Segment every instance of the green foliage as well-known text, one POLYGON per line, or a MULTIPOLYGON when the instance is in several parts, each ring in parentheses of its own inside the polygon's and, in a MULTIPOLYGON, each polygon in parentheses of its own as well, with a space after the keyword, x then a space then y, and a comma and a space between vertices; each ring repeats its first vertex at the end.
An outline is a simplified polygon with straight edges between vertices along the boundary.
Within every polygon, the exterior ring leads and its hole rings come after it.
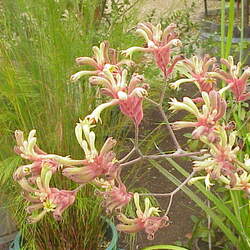
MULTIPOLYGON (((103 236, 103 230, 100 215, 102 211, 100 200, 93 196, 94 189, 86 186, 79 194, 73 207, 64 213, 63 221, 58 224, 49 216, 44 220, 35 225, 27 225, 26 220, 27 214, 23 208, 27 205, 19 193, 19 189, 12 179, 12 174, 21 161, 13 152, 15 142, 13 134, 16 129, 24 130, 26 136, 31 129, 37 129, 38 144, 44 151, 64 155, 71 154, 72 158, 83 158, 83 153, 75 138, 74 131, 75 123, 88 114, 103 100, 95 89, 90 87, 87 79, 83 79, 75 84, 69 82, 70 75, 79 70, 74 62, 75 58, 84 55, 92 56, 92 46, 97 45, 104 39, 110 38, 111 46, 117 46, 121 49, 129 47, 133 40, 132 35, 127 36, 123 31, 126 23, 116 22, 114 17, 110 18, 111 25, 103 24, 105 1, 93 0, 43 0, 39 1, 27 0, 3 0, 0 10, 0 26, 1 30, 0 39, 0 103, 1 107, 0 122, 1 145, 0 162, 0 180, 2 191, 9 196, 4 199, 6 204, 13 213, 24 238, 24 249, 48 249, 51 245, 55 249, 98 249, 98 243, 103 236)), ((121 143, 128 131, 127 121, 119 114, 118 109, 110 109, 102 113, 103 127, 96 128, 97 144, 102 145, 106 136, 112 136, 118 139, 121 143)), ((77 186, 70 181, 64 179, 58 174, 52 179, 52 184, 62 188, 72 189, 77 186)))
POLYGON ((142 249, 145 250, 157 250, 161 249, 168 250, 188 250, 185 248, 172 245, 154 245, 156 246, 152 246, 148 247, 142 249))

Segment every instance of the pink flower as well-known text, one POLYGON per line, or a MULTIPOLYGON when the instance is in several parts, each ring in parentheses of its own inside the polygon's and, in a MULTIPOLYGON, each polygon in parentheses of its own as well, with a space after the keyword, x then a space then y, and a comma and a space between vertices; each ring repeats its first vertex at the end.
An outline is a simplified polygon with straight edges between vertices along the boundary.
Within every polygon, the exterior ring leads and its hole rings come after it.
POLYGON ((51 212, 56 220, 60 220, 62 214, 68 207, 74 203, 77 191, 73 190, 74 191, 64 190, 60 190, 56 188, 50 188, 49 185, 52 175, 52 170, 48 167, 43 167, 41 171, 41 177, 36 177, 36 186, 38 187, 33 187, 29 184, 25 178, 18 181, 18 182, 24 190, 24 197, 33 204, 29 206, 26 209, 28 213, 42 209, 37 215, 33 215, 28 218, 29 223, 35 223, 44 217, 46 213, 51 212))
POLYGON ((247 82, 250 76, 250 67, 247 67, 241 74, 241 66, 240 62, 236 65, 234 65, 233 57, 229 55, 228 60, 224 59, 221 59, 221 63, 225 65, 228 69, 228 72, 225 71, 218 68, 214 74, 213 72, 213 76, 218 78, 224 81, 229 85, 221 90, 219 91, 222 92, 230 88, 237 102, 238 101, 244 101, 250 98, 250 93, 246 93, 247 82))
POLYGON ((213 90, 216 84, 216 79, 210 76, 210 72, 214 72, 216 70, 217 66, 215 65, 216 59, 215 57, 211 58, 209 55, 205 55, 203 59, 196 56, 194 56, 190 59, 186 59, 181 61, 178 65, 179 70, 181 74, 185 75, 187 77, 176 81, 176 82, 169 84, 174 88, 179 88, 180 85, 184 83, 195 83, 195 84, 201 92, 206 92, 208 93, 213 90))
POLYGON ((118 174, 115 179, 109 187, 104 192, 100 192, 100 193, 104 198, 103 206, 107 208, 106 209, 107 213, 112 213, 115 208, 116 211, 120 211, 122 207, 128 204, 133 195, 129 192, 127 192, 126 187, 122 182, 120 178, 119 174, 118 174), (117 182, 118 186, 115 186, 115 181, 117 182))
POLYGON ((163 73, 166 78, 172 73, 174 67, 177 62, 184 58, 181 56, 177 56, 172 59, 171 57, 172 51, 172 47, 182 46, 181 41, 177 39, 177 35, 174 31, 176 24, 171 24, 162 31, 161 28, 161 24, 154 26, 150 23, 138 23, 138 27, 136 32, 142 36, 143 36, 147 43, 147 48, 137 47, 132 47, 128 49, 123 52, 127 56, 132 55, 135 51, 139 51, 153 53, 156 63, 163 73))
POLYGON ((237 171, 242 171, 241 165, 237 159, 237 153, 239 150, 238 146, 234 147, 237 131, 231 132, 228 136, 225 129, 225 128, 221 126, 217 125, 215 131, 217 138, 216 142, 212 142, 208 141, 206 137, 201 137, 201 141, 208 145, 210 149, 210 154, 211 156, 206 159, 202 161, 194 161, 194 169, 199 170, 205 169, 209 176, 213 179, 220 179, 224 176, 230 179, 230 186, 233 187, 236 185, 237 181, 236 175, 237 171))
POLYGON ((215 129, 217 123, 224 115, 227 107, 226 102, 220 95, 219 93, 213 90, 208 93, 206 92, 202 92, 202 96, 204 104, 202 107, 202 112, 198 110, 198 109, 194 103, 190 98, 186 97, 183 98, 183 102, 179 102, 175 99, 172 99, 170 110, 185 110, 196 116, 197 121, 193 122, 181 121, 174 122, 172 126, 175 130, 187 127, 196 127, 192 133, 193 136, 196 140, 202 136, 207 136, 208 140, 212 142, 216 140, 216 136, 215 129))
POLYGON ((119 103, 120 109, 124 115, 128 116, 129 118, 133 120, 137 127, 140 124, 143 118, 143 110, 142 105, 143 99, 135 96, 129 96, 128 98, 124 100, 120 100, 119 103))
POLYGON ((76 63, 79 65, 87 65, 91 66, 96 70, 90 71, 86 70, 82 71, 80 71, 71 76, 71 81, 75 82, 76 81, 80 78, 85 75, 92 75, 101 76, 103 72, 104 69, 108 70, 114 74, 121 73, 121 67, 124 63, 125 64, 129 66, 133 64, 133 61, 129 60, 124 60, 118 61, 118 57, 117 52, 115 49, 110 49, 108 41, 105 41, 100 44, 100 48, 94 46, 93 49, 94 54, 93 58, 87 57, 82 57, 76 58, 76 63))
POLYGON ((56 188, 50 188, 51 192, 48 196, 48 200, 50 200, 54 205, 55 203, 55 208, 53 212, 53 217, 57 220, 61 220, 62 216, 62 214, 68 207, 74 203, 76 196, 76 194, 77 192, 73 190, 74 191, 66 190, 60 190, 56 188))
POLYGON ((138 193, 134 193, 134 202, 135 202, 137 218, 132 219, 128 218, 123 214, 122 213, 118 215, 117 214, 117 219, 123 223, 124 224, 119 224, 116 226, 118 231, 121 231, 127 233, 133 233, 138 232, 143 230, 147 233, 147 237, 150 241, 154 239, 154 235, 156 231, 161 228, 169 225, 168 223, 169 219, 167 216, 159 217, 158 218, 160 209, 150 206, 150 202, 148 198, 145 199, 145 204, 144 213, 142 210, 139 203, 139 197, 138 193))
POLYGON ((86 166, 82 167, 66 167, 62 172, 63 175, 72 180, 78 183, 83 183, 81 184, 87 183, 93 180, 97 177, 104 175, 111 176, 115 176, 116 171, 117 167, 115 163, 112 161, 115 159, 115 155, 111 152, 108 153, 104 155, 102 155, 97 156, 91 161, 87 161, 84 165, 86 166))
POLYGON ((93 126, 86 120, 77 124, 75 131, 77 139, 84 151, 87 159, 83 163, 84 167, 67 167, 62 171, 63 175, 76 182, 84 184, 94 180, 95 178, 100 176, 105 175, 109 177, 115 177, 117 169, 117 166, 115 158, 115 153, 111 150, 117 142, 112 137, 108 138, 99 153, 95 147, 95 133, 89 129, 93 126), (84 133, 86 140, 83 140, 82 132, 84 133))
MULTIPOLYGON (((134 121, 137 127, 139 125, 143 117, 143 110, 142 106, 143 98, 147 93, 146 89, 149 87, 145 84, 143 84, 144 80, 143 76, 135 74, 132 77, 129 83, 127 83, 127 71, 123 70, 121 76, 120 74, 114 75, 108 71, 104 69, 104 77, 91 77, 90 82, 95 85, 100 85, 104 87, 101 90, 102 93, 113 98, 113 102, 106 106, 110 106, 115 104, 119 104, 121 112, 134 121)), ((97 107, 89 117, 94 117, 93 113, 95 114, 98 112, 95 110, 104 110, 98 107, 97 107)), ((96 122, 99 119, 95 119, 96 122)))
POLYGON ((36 144, 37 139, 35 136, 36 131, 34 130, 30 131, 29 135, 27 140, 24 140, 23 132, 18 130, 15 133, 17 144, 14 149, 16 153, 20 155, 23 158, 33 162, 30 164, 21 166, 15 171, 13 176, 14 180, 20 180, 26 176, 31 175, 28 180, 34 182, 39 175, 40 175, 41 171, 44 166, 49 167, 53 173, 57 171, 60 166, 65 165, 77 165, 82 164, 82 160, 73 160, 68 157, 64 157, 52 154, 48 154, 40 149, 36 144))

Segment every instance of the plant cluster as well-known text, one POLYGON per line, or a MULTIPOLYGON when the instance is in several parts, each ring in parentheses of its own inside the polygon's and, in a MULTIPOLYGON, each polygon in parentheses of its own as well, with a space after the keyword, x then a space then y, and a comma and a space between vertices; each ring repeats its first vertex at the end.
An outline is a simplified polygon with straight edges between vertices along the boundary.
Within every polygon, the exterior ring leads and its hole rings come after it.
POLYGON ((88 65, 93 70, 81 70, 71 76, 71 81, 75 82, 84 76, 90 76, 89 81, 92 85, 100 87, 100 93, 107 97, 108 101, 99 105, 88 115, 84 119, 80 119, 75 128, 75 133, 77 140, 85 154, 85 159, 75 160, 70 157, 46 153, 38 147, 34 129, 26 140, 21 130, 15 133, 17 144, 14 151, 24 159, 28 160, 29 164, 21 166, 14 172, 14 178, 22 188, 24 198, 32 204, 27 207, 27 212, 33 214, 28 217, 29 223, 35 223, 51 212, 56 220, 60 220, 64 211, 74 203, 76 195, 83 186, 89 183, 94 184, 98 190, 97 194, 103 198, 103 204, 108 214, 115 215, 120 222, 117 226, 118 231, 129 233, 145 231, 149 239, 153 239, 155 233, 158 229, 169 225, 168 213, 171 208, 174 195, 188 183, 192 184, 199 180, 204 180, 207 190, 216 182, 230 190, 243 190, 246 195, 250 195, 250 161, 247 154, 242 162, 238 156, 240 149, 236 144, 237 132, 230 122, 226 123, 224 118, 227 111, 227 100, 225 96, 231 91, 236 102, 244 101, 250 98, 246 88, 250 75, 250 67, 242 69, 241 64, 234 65, 233 58, 221 59, 221 65, 216 64, 216 58, 206 55, 202 58, 195 56, 187 58, 179 54, 173 55, 183 45, 179 39, 175 24, 170 24, 163 31, 160 24, 155 26, 150 23, 139 23, 136 32, 144 38, 146 42, 145 47, 131 47, 122 52, 126 57, 130 56, 130 60, 126 59, 120 60, 120 56, 115 49, 110 48, 107 41, 102 42, 99 47, 93 47, 94 57, 77 57, 76 62, 79 66, 88 65), (148 194, 129 192, 122 181, 121 172, 124 168, 143 160, 152 160, 179 157, 190 157, 193 161, 193 170, 181 184, 170 193, 148 194), (132 149, 123 158, 119 159, 113 149, 117 142, 111 137, 107 138, 100 150, 95 146, 96 134, 93 129, 102 123, 101 114, 104 110, 117 104, 121 112, 134 122, 135 136, 132 149), (170 154, 159 153, 150 155, 144 155, 138 145, 139 127, 143 118, 143 101, 147 101, 153 104, 160 112, 167 129, 175 146, 175 152, 170 154), (130 75, 130 68, 133 64, 132 55, 137 51, 152 54, 156 64, 161 71, 166 83, 161 92, 160 99, 156 101, 149 98, 150 94, 149 86, 142 75, 135 73, 130 75), (170 124, 163 105, 166 90, 168 86, 177 89, 185 82, 194 83, 200 92, 200 97, 193 99, 185 96, 181 102, 172 97, 169 110, 175 111, 184 110, 193 115, 193 121, 177 121, 170 124), (188 152, 184 151, 176 138, 174 130, 193 127, 192 137, 203 142, 203 149, 196 152, 188 152), (50 180, 57 171, 67 178, 81 185, 72 190, 61 190, 50 185, 50 180), (148 195, 170 197, 169 204, 164 214, 160 216, 160 209, 152 206, 148 198, 144 198, 144 207, 140 202, 140 197, 148 195), (136 218, 129 218, 123 213, 123 209, 132 199, 135 203, 136 211, 136 218), (173 72, 179 72, 181 78, 173 83, 172 79, 173 72), (221 88, 220 80, 227 85, 221 88))

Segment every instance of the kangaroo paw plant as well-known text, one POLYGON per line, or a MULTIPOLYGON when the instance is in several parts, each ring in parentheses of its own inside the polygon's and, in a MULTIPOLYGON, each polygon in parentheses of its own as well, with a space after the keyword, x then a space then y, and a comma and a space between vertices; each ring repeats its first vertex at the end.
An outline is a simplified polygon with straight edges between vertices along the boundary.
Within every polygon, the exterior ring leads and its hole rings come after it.
POLYGON ((80 119, 75 128, 76 138, 85 155, 83 159, 73 159, 68 156, 62 156, 45 152, 38 147, 34 129, 31 131, 26 140, 22 131, 15 131, 16 143, 15 152, 28 163, 19 167, 15 172, 13 178, 21 187, 23 196, 30 204, 27 208, 27 212, 33 215, 28 217, 28 223, 35 223, 42 219, 47 213, 52 213, 56 220, 62 220, 62 214, 68 207, 73 205, 79 190, 89 182, 97 188, 96 195, 103 197, 103 204, 108 214, 116 217, 119 222, 117 229, 122 232, 129 233, 145 231, 151 241, 156 231, 161 228, 170 225, 168 215, 174 195, 188 183, 192 184, 200 180, 204 180, 207 191, 216 183, 230 190, 243 190, 248 197, 250 193, 250 160, 246 153, 244 161, 239 157, 240 147, 236 145, 237 133, 226 118, 228 102, 239 102, 250 99, 250 95, 247 91, 247 85, 250 75, 250 67, 243 69, 240 64, 234 65, 232 56, 227 59, 221 59, 221 65, 216 63, 216 58, 206 55, 202 58, 195 56, 188 58, 178 54, 178 49, 182 44, 178 37, 175 24, 171 24, 163 30, 160 24, 155 26, 150 23, 139 23, 136 33, 146 40, 145 47, 132 47, 122 51, 122 55, 129 56, 131 60, 125 59, 119 60, 120 56, 116 50, 109 47, 109 43, 105 41, 100 44, 100 48, 93 47, 94 57, 78 57, 75 62, 80 66, 87 65, 89 70, 82 70, 71 76, 71 82, 76 82, 82 77, 89 76, 89 83, 99 89, 101 94, 105 95, 107 101, 96 107, 89 115, 80 119), (179 157, 189 157, 193 162, 193 170, 177 188, 169 193, 155 194, 131 193, 122 181, 121 174, 122 170, 141 161, 153 160, 179 157), (95 143, 96 138, 95 127, 102 123, 101 116, 103 110, 117 105, 122 113, 134 122, 135 138, 131 149, 121 160, 115 153, 115 145, 120 143, 109 136, 100 149, 96 148, 95 143), (166 154, 159 152, 155 154, 145 155, 140 151, 138 139, 139 130, 143 117, 143 105, 146 101, 154 105, 162 116, 163 121, 174 145, 174 153, 166 154), (132 55, 137 52, 152 54, 156 65, 162 73, 165 85, 160 91, 160 100, 151 100, 149 86, 140 72, 131 74, 131 66, 135 64, 132 60, 132 55), (181 102, 174 98, 169 100, 169 110, 175 112, 181 110, 186 111, 192 115, 192 121, 176 121, 170 124, 167 113, 163 105, 166 89, 170 87, 178 90, 183 83, 192 83, 196 85, 200 94, 198 98, 184 97, 181 102), (202 150, 195 152, 188 152, 182 149, 173 131, 188 128, 192 129, 192 138, 200 141, 203 145, 202 150), (50 181, 56 172, 60 172, 64 177, 80 185, 73 190, 61 190, 51 185, 50 181), (170 197, 169 205, 165 212, 153 206, 148 198, 144 198, 144 206, 140 202, 140 197, 147 195, 170 197), (124 207, 130 202, 134 202, 136 218, 129 218, 124 212, 124 207), (222 82, 226 83, 226 87, 220 88, 222 82), (231 96, 231 91, 235 100, 231 96))

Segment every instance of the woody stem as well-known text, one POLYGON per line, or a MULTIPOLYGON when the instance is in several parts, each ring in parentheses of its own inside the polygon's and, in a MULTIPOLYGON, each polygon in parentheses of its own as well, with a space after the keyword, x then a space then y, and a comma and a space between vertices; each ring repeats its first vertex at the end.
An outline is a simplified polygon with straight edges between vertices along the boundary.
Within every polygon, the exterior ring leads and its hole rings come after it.
POLYGON ((180 152, 176 151, 175 153, 169 154, 151 155, 142 155, 139 157, 130 161, 120 164, 121 167, 123 167, 135 164, 136 163, 141 160, 146 159, 153 159, 168 158, 188 157, 190 157, 203 154, 207 152, 208 151, 191 152, 186 152, 184 151, 180 152))
POLYGON ((122 163, 126 161, 134 152, 136 150, 134 146, 133 149, 126 155, 120 160, 119 159, 119 163, 122 163))
POLYGON ((162 106, 164 99, 167 87, 166 83, 163 88, 163 91, 161 93, 159 102, 159 106, 162 106))
POLYGON ((162 116, 166 126, 175 145, 175 148, 180 151, 182 150, 180 145, 179 144, 175 135, 168 120, 168 118, 166 114, 163 109, 162 103, 164 98, 165 93, 164 89, 163 91, 160 98, 160 103, 158 103, 151 99, 146 97, 145 99, 155 105, 159 110, 162 116))
POLYGON ((173 131, 169 122, 166 114, 163 109, 162 105, 158 107, 164 120, 168 130, 173 141, 177 150, 181 150, 181 146, 180 146, 176 137, 173 131))
POLYGON ((142 158, 143 156, 143 155, 139 148, 139 129, 138 125, 135 125, 135 141, 134 145, 135 149, 142 158))
POLYGON ((196 171, 197 170, 193 170, 187 178, 175 189, 172 192, 168 193, 153 193, 141 194, 138 195, 142 196, 157 196, 155 197, 160 196, 158 197, 170 196, 170 198, 168 206, 164 216, 168 216, 166 215, 168 214, 172 204, 174 195, 179 191, 183 188, 182 187, 186 185, 192 178, 195 175, 196 171))

